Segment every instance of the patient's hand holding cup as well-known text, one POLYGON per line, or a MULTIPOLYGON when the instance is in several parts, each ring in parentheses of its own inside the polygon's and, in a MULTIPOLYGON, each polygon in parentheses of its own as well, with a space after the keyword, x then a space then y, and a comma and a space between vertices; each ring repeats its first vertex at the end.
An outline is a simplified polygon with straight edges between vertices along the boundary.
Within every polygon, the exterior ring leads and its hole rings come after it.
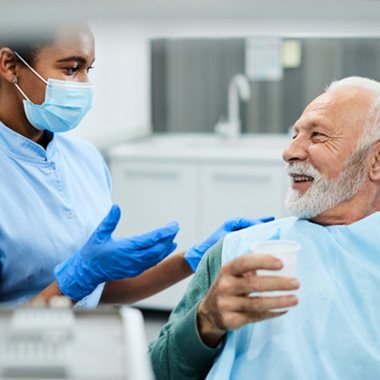
MULTIPOLYGON (((283 264, 282 269, 274 271, 272 270, 266 270, 262 269, 257 271, 257 276, 280 276, 296 278, 297 257, 300 250, 300 246, 296 241, 286 240, 269 240, 271 241, 266 241, 255 244, 251 247, 251 250, 254 255, 258 255, 269 254, 281 260, 283 264)), ((295 290, 277 290, 273 291, 261 292, 260 295, 264 297, 270 297, 291 295, 295 293, 295 290)), ((281 308, 277 309, 271 309, 271 311, 278 312, 289 310, 287 308, 281 308)))

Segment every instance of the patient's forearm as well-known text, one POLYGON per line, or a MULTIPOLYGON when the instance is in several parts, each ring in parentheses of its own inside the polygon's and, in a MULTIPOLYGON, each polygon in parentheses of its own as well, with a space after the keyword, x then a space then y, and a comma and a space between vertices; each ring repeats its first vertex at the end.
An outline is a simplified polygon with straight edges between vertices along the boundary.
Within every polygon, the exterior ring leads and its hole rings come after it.
POLYGON ((170 256, 155 266, 149 269, 140 275, 134 278, 124 279, 110 282, 106 284, 101 300, 101 302, 110 303, 123 303, 130 304, 155 294, 175 284, 193 273, 190 267, 184 258, 184 251, 170 256))

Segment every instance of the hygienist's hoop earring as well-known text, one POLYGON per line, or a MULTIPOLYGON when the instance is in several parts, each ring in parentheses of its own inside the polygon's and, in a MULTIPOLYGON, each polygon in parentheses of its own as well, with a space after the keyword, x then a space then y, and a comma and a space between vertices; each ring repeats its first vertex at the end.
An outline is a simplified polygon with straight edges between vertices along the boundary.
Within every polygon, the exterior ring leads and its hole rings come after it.
POLYGON ((18 80, 17 76, 13 76, 12 79, 12 84, 16 84, 18 81, 18 80))

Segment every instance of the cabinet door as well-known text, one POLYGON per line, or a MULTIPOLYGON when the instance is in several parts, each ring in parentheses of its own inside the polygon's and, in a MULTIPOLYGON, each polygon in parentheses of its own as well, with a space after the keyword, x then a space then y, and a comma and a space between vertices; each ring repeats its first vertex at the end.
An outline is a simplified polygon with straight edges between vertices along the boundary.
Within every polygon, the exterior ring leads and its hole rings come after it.
MULTIPOLYGON (((180 224, 180 231, 176 239, 178 250, 185 250, 197 241, 195 228, 197 217, 196 196, 196 188, 197 182, 195 165, 134 161, 126 159, 111 161, 110 166, 113 179, 113 191, 114 201, 122 207, 122 217, 115 236, 126 236, 144 232, 162 225, 169 221, 174 220, 180 224)), ((140 306, 151 308, 166 309, 171 310, 181 298, 187 284, 186 280, 173 287, 139 303, 140 306)))
POLYGON ((205 165, 202 169, 201 193, 202 192, 200 211, 202 212, 200 223, 202 234, 206 236, 210 231, 221 223, 225 219, 238 216, 254 218, 271 215, 278 217, 285 215, 284 200, 287 188, 287 179, 284 172, 283 164, 279 162, 271 164, 247 164, 239 165, 235 164, 217 165, 205 165))

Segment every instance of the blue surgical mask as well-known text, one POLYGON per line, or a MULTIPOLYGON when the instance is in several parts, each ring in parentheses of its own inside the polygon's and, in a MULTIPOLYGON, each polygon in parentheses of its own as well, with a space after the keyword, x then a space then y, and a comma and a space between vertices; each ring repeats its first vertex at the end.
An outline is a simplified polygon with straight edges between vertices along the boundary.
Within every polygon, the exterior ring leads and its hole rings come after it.
POLYGON ((17 83, 14 83, 16 87, 24 97, 23 103, 26 116, 29 122, 38 130, 47 130, 54 133, 59 132, 66 132, 76 127, 91 108, 93 95, 93 86, 88 82, 84 83, 78 82, 57 80, 49 78, 47 81, 38 73, 15 51, 18 58, 41 80, 46 84, 45 99, 42 105, 33 104, 17 83))

